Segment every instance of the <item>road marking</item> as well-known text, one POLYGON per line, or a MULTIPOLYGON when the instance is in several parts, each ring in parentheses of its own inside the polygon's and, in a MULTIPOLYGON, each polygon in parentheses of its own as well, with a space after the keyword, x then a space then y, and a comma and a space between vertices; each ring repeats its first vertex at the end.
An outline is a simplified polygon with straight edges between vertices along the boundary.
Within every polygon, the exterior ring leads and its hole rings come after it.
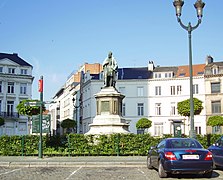
POLYGON ((13 172, 16 171, 21 170, 21 168, 19 169, 14 169, 14 170, 2 173, 0 175, 8 174, 13 172))
POLYGON ((76 170, 71 173, 65 180, 71 179, 69 178, 72 176, 78 171, 82 168, 82 166, 80 167, 76 170))
POLYGON ((145 172, 140 169, 137 170, 143 174, 145 174, 145 172))

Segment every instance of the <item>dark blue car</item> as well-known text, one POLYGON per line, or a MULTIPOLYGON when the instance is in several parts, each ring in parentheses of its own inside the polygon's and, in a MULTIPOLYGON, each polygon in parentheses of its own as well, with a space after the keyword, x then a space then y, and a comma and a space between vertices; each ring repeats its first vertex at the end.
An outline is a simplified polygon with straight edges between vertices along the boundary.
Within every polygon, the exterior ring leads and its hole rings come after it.
POLYGON ((150 169, 156 168, 158 171, 159 177, 162 178, 166 177, 170 174, 202 174, 204 177, 209 178, 212 176, 213 169, 213 165, 212 154, 209 150, 203 148, 201 144, 197 140, 190 138, 169 138, 162 140, 157 146, 149 148, 147 159, 147 167, 150 169))
POLYGON ((222 137, 218 139, 215 143, 216 144, 214 144, 207 149, 212 152, 214 164, 215 166, 215 167, 219 168, 217 167, 223 168, 223 135, 222 137))

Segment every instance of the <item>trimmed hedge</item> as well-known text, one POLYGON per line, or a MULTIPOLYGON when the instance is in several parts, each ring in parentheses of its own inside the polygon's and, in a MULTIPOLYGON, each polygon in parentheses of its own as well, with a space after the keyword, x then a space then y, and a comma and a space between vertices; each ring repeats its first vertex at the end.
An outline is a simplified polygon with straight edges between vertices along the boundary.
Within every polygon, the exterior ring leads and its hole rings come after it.
MULTIPOLYGON (((118 155, 125 156, 143 156, 147 155, 148 149, 152 146, 156 145, 160 140, 167 137, 171 137, 171 135, 166 135, 160 138, 154 137, 149 134, 123 134, 101 135, 92 135, 74 134, 70 134, 66 136, 43 136, 43 155, 46 156, 114 156, 118 155)), ((38 156, 38 150, 39 136, 35 135, 28 135, 24 136, 0 136, 0 156, 38 156)), ((206 148, 211 144, 212 144, 222 135, 209 135, 211 134, 202 136, 197 134, 197 140, 206 148)))

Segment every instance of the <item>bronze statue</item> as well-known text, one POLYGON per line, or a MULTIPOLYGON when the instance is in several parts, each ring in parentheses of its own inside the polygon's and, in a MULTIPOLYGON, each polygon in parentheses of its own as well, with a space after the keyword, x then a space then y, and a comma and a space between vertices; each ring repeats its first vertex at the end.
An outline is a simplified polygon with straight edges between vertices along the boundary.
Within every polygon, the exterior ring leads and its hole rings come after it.
POLYGON ((113 86, 115 89, 115 85, 117 77, 116 78, 117 74, 117 71, 118 67, 117 63, 115 59, 112 55, 112 52, 109 52, 108 57, 104 60, 103 64, 103 68, 104 84, 105 86, 103 87, 108 87, 113 86))

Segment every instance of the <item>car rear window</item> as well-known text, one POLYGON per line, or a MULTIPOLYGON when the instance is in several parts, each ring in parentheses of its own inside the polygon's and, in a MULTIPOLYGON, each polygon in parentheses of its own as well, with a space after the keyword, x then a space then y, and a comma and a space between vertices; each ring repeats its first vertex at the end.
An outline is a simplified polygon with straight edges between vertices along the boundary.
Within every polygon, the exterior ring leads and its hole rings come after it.
POLYGON ((168 141, 167 146, 169 148, 202 148, 202 147, 196 140, 192 139, 172 139, 168 141))

